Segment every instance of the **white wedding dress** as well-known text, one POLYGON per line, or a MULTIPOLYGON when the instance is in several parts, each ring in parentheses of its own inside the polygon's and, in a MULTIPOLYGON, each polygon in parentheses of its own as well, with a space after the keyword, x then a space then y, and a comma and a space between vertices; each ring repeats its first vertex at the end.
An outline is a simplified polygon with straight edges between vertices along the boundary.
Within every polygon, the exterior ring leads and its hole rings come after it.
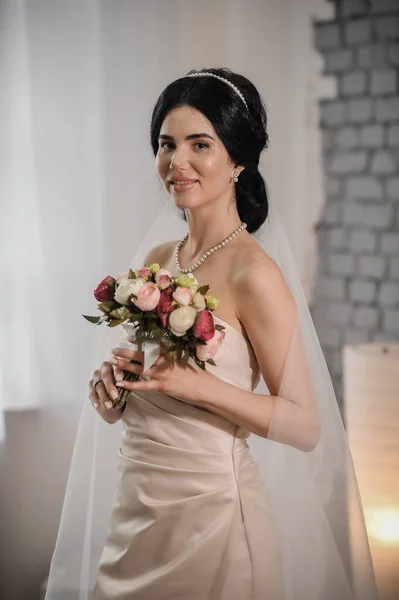
MULTIPOLYGON (((119 456, 120 478, 107 541, 101 560, 94 596, 95 600, 247 600, 284 600, 281 557, 268 491, 263 484, 247 443, 249 432, 220 416, 156 391, 140 391, 130 394, 123 416, 124 431, 119 456)), ((216 321, 225 327, 226 336, 215 358, 217 366, 208 368, 215 376, 250 392, 259 380, 259 368, 250 343, 231 325, 215 317, 216 321)))

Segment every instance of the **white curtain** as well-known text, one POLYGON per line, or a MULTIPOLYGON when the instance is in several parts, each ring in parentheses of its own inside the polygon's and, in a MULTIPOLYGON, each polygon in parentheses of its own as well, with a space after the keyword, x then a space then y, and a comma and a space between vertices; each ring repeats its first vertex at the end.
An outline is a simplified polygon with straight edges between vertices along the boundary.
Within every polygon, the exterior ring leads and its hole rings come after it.
POLYGON ((104 267, 102 238, 104 215, 102 126, 98 2, 56 2, 9 0, 1 4, 0 73, 2 92, 0 103, 1 151, 0 161, 1 197, 1 256, 2 302, 1 321, 2 407, 13 410, 49 406, 74 399, 78 390, 76 376, 93 342, 93 333, 85 328, 80 313, 89 305, 90 289, 104 267))

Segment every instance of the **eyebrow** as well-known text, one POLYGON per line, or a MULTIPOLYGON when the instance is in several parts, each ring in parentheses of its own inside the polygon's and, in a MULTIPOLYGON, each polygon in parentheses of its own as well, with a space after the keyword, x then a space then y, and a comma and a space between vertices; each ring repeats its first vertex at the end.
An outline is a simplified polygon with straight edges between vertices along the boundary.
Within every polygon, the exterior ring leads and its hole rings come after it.
MULTIPOLYGON (((195 133, 187 136, 186 136, 185 140, 188 140, 200 138, 207 138, 213 140, 215 139, 207 133, 195 133)), ((174 140, 173 136, 168 135, 164 134, 160 134, 158 139, 162 139, 167 140, 174 141, 174 140)))

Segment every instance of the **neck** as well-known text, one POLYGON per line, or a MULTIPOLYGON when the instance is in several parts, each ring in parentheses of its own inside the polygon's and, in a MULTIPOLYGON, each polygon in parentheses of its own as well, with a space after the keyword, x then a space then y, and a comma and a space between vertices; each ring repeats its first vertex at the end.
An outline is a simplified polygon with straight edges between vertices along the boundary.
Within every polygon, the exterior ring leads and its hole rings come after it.
POLYGON ((189 233, 188 239, 184 247, 184 251, 185 257, 188 262, 195 260, 209 249, 222 241, 241 225, 241 221, 235 204, 229 206, 227 210, 225 205, 218 210, 213 206, 209 206, 198 208, 194 210, 190 209, 185 210, 189 233))

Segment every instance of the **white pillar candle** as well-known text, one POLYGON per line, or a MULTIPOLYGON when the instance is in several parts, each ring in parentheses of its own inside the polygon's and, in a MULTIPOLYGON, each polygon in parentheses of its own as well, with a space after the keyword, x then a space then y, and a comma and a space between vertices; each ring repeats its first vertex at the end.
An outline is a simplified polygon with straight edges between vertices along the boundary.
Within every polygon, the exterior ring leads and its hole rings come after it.
MULTIPOLYGON (((344 381, 344 416, 348 440, 357 476, 380 598, 380 600, 399 600, 399 343, 370 343, 370 344, 346 346, 343 351, 344 381)), ((352 550, 356 554, 356 523, 351 522, 352 550)))

